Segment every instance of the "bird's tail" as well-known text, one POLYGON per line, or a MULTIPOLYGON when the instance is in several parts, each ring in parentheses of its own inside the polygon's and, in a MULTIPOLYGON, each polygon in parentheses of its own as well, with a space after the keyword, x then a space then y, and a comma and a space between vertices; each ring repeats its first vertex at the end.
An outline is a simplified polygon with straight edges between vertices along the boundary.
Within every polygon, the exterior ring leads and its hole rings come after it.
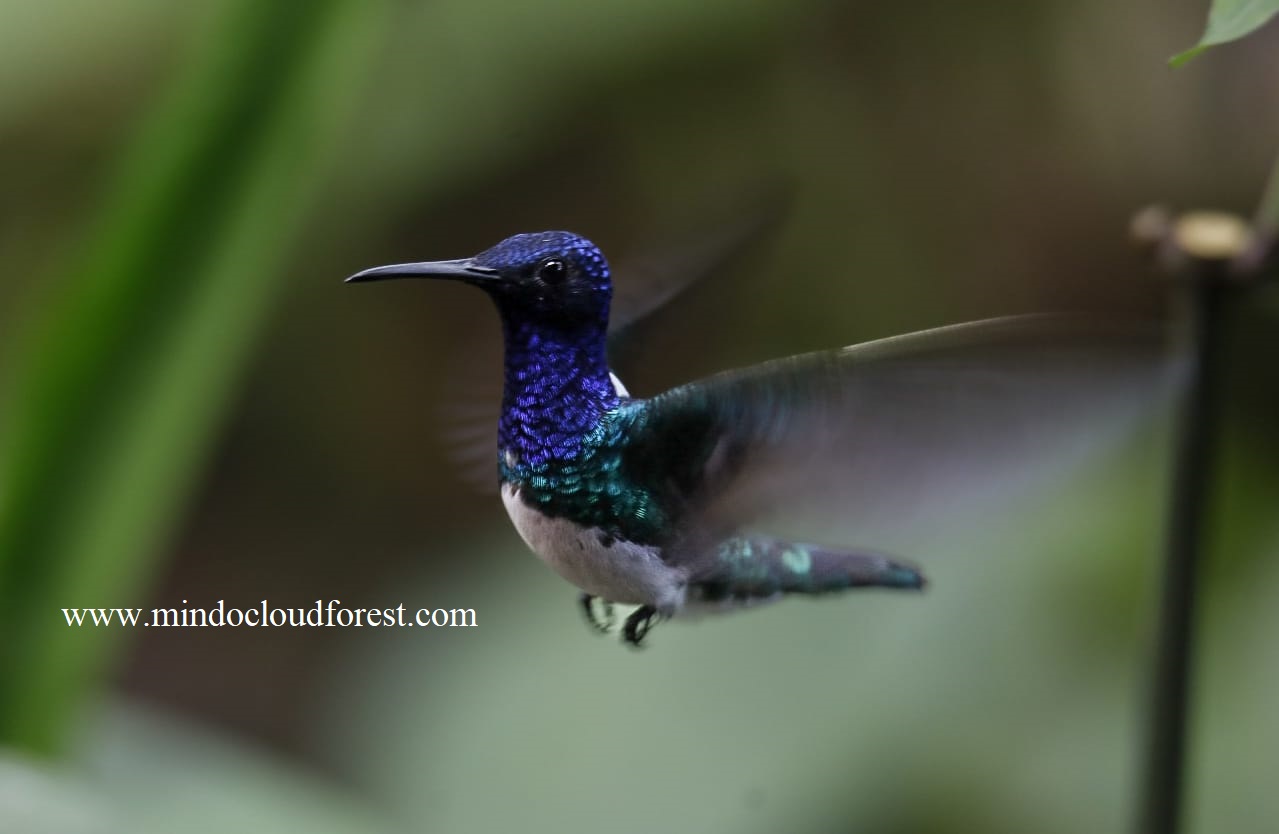
POLYGON ((702 570, 695 573, 691 583, 700 593, 700 600, 706 602, 745 602, 772 598, 787 593, 822 594, 854 588, 875 587, 919 590, 927 581, 917 568, 881 554, 864 551, 853 552, 832 550, 812 545, 785 541, 759 536, 735 537, 722 542, 702 570))

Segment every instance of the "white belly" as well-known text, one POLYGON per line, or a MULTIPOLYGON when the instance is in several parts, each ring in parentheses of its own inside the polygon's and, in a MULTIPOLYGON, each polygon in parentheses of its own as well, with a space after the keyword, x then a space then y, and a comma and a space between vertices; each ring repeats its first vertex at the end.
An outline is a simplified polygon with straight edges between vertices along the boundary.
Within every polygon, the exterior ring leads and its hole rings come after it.
POLYGON ((532 551, 563 578, 590 594, 612 602, 653 606, 669 616, 683 605, 687 578, 684 571, 667 566, 661 560, 655 548, 618 540, 611 541, 599 528, 583 528, 565 519, 549 517, 528 506, 519 498, 514 485, 504 484, 502 490, 503 502, 517 531, 532 551))

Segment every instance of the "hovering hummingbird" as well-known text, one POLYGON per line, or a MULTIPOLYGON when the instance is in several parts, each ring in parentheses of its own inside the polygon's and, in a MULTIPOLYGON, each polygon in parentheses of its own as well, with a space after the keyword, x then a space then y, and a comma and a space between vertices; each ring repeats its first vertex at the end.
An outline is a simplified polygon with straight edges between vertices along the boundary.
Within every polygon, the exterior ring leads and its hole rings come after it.
POLYGON ((639 605, 622 627, 623 641, 637 647, 659 619, 766 602, 791 594, 814 595, 865 587, 918 591, 926 585, 922 572, 912 565, 874 550, 831 548, 747 531, 778 506, 835 506, 840 514, 872 508, 904 517, 935 494, 980 490, 993 464, 1013 462, 1028 471, 1050 432, 1123 393, 1149 362, 1132 363, 1132 343, 1150 347, 1149 332, 1106 331, 1064 316, 1022 316, 973 322, 768 362, 683 385, 649 398, 632 398, 608 365, 606 348, 613 286, 608 262, 593 243, 567 231, 514 235, 472 258, 380 266, 356 273, 348 283, 408 277, 459 280, 487 291, 499 310, 505 342, 504 389, 498 432, 497 469, 503 503, 518 533, 539 558, 582 591, 579 601, 590 624, 606 632, 613 624, 612 603, 639 605))

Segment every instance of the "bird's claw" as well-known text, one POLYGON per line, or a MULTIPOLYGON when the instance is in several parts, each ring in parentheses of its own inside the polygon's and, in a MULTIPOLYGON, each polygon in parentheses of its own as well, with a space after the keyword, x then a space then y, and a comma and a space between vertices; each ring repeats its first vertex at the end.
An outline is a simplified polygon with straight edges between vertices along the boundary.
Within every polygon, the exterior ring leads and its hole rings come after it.
POLYGON ((594 630, 600 633, 608 633, 616 624, 616 620, 613 605, 610 601, 599 598, 584 592, 579 597, 579 603, 589 626, 594 630), (594 607, 595 599, 600 599, 603 620, 596 617, 594 607))
POLYGON ((636 610, 627 618, 623 628, 623 642, 637 649, 642 648, 641 643, 652 627, 660 618, 657 609, 651 606, 645 605, 636 610))

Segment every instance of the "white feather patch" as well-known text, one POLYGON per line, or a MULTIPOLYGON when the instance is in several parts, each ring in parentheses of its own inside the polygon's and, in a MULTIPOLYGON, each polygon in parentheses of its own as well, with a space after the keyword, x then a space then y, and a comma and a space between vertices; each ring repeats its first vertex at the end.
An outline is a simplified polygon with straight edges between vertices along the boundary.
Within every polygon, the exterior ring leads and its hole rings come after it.
POLYGON ((527 505, 519 498, 517 486, 508 483, 502 486, 502 499, 515 528, 532 551, 563 578, 590 594, 612 602, 640 605, 651 605, 670 616, 682 606, 685 598, 687 577, 683 570, 670 567, 663 563, 656 548, 612 538, 599 528, 585 528, 566 519, 550 517, 527 505))

